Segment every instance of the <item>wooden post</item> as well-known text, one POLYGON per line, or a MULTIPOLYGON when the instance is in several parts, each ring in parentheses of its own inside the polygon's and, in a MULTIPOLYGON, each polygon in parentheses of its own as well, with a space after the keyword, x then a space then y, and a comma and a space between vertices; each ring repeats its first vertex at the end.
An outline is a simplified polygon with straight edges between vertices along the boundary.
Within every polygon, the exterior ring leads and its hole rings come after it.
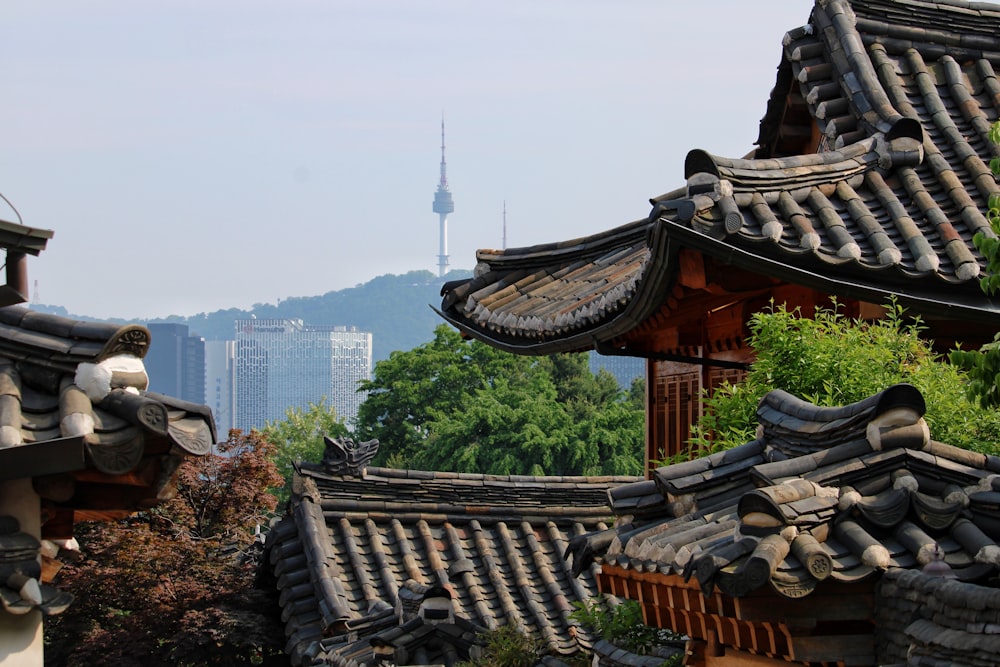
POLYGON ((646 479, 653 479, 653 466, 652 461, 658 457, 655 447, 659 444, 653 432, 654 426, 653 419, 655 400, 653 393, 656 381, 655 376, 656 361, 646 358, 645 365, 644 426, 644 468, 646 479))
POLYGON ((26 301, 28 292, 27 264, 25 253, 11 250, 7 250, 6 257, 6 282, 9 287, 19 292, 26 301))
MULTIPOLYGON (((15 615, 0 611, 0 663, 7 667, 41 667, 44 663, 43 652, 42 615, 38 609, 23 615, 15 615)), ((31 479, 24 478, 0 482, 0 515, 12 516, 19 521, 21 531, 40 539, 40 501, 32 486, 31 479)))

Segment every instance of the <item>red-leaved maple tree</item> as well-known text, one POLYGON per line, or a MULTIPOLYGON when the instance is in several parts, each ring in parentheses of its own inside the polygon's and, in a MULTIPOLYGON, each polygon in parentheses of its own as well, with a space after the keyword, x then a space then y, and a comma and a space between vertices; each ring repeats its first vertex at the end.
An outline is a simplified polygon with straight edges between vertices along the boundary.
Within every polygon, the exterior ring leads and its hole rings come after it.
POLYGON ((283 626, 267 590, 255 587, 256 561, 261 545, 254 532, 274 512, 276 500, 267 490, 283 483, 273 460, 273 448, 259 433, 234 430, 214 454, 185 460, 178 473, 178 492, 174 498, 161 506, 118 522, 78 524, 76 531, 82 557, 61 570, 55 585, 76 595, 73 605, 63 614, 45 619, 45 665, 114 665, 287 664, 279 652, 284 643, 283 626))

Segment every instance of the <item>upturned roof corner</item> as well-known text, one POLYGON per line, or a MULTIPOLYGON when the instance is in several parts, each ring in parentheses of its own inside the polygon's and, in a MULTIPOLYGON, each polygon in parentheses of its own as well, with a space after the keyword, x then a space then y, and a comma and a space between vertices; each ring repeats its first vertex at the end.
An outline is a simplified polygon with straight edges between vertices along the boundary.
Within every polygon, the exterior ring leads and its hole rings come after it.
POLYGON ((980 291, 978 282, 985 262, 971 241, 976 233, 993 234, 985 215, 987 198, 1000 192, 988 163, 999 151, 988 139, 989 125, 1000 117, 1000 85, 994 69, 1000 61, 1000 7, 951 0, 931 3, 908 0, 825 0, 815 3, 807 25, 786 33, 775 86, 768 101, 755 152, 744 158, 725 158, 694 149, 684 159, 685 186, 653 199, 650 216, 604 233, 564 242, 478 253, 477 277, 444 286, 441 315, 467 334, 504 349, 531 354, 592 349, 609 342, 641 352, 648 327, 669 322, 677 307, 648 308, 648 304, 679 292, 686 273, 678 255, 687 248, 710 262, 785 284, 798 285, 840 298, 883 304, 893 299, 926 321, 963 319, 985 329, 1000 323, 1000 304, 980 291))

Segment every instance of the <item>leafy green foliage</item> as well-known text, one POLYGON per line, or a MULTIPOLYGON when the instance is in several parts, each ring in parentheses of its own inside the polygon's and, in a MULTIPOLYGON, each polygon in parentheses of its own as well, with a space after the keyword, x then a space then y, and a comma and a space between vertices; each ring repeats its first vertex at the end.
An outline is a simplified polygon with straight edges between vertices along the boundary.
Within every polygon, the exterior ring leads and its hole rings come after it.
POLYGON ((986 452, 994 452, 1000 437, 1000 414, 986 410, 967 398, 968 377, 958 368, 941 360, 920 337, 920 322, 908 320, 900 307, 891 304, 884 319, 868 322, 849 319, 834 309, 819 309, 813 318, 802 317, 799 312, 777 307, 755 314, 750 321, 750 342, 758 356, 740 385, 725 385, 705 398, 705 414, 693 430, 692 449, 705 454, 753 440, 757 423, 755 413, 760 399, 771 389, 782 389, 818 405, 835 406, 859 401, 896 383, 909 382, 921 390, 927 404, 926 420, 934 438, 947 443, 986 452))
POLYGON ((298 461, 319 462, 322 458, 325 446, 324 436, 335 438, 349 435, 349 431, 342 418, 338 417, 333 406, 328 405, 326 397, 322 397, 317 403, 310 403, 307 409, 295 408, 288 409, 284 420, 267 422, 262 432, 263 437, 275 447, 274 460, 285 484, 276 491, 279 503, 287 500, 294 468, 293 464, 298 461))
POLYGON ((682 637, 667 629, 653 627, 645 624, 640 603, 635 600, 623 600, 620 604, 614 605, 606 604, 597 598, 574 603, 574 610, 569 617, 578 622, 597 636, 632 653, 648 655, 657 647, 682 639, 682 637))
POLYGON ((482 633, 478 638, 484 645, 481 656, 459 663, 458 667, 534 667, 543 654, 543 646, 540 641, 532 638, 512 625, 503 625, 494 630, 482 633))
MULTIPOLYGON (((968 372, 971 379, 968 391, 970 396, 984 407, 1000 407, 1000 332, 997 332, 993 341, 982 346, 979 351, 957 350, 950 352, 951 361, 968 372)), ((1000 225, 1000 194, 994 194, 989 197, 987 214, 993 234, 989 235, 979 232, 974 236, 973 241, 976 247, 983 255, 987 263, 985 273, 980 282, 981 289, 988 295, 994 295, 1000 288, 1000 225)), ((990 127, 989 140, 994 144, 1000 144, 1000 120, 990 127)), ((994 157, 989 164, 994 176, 1000 175, 1000 158, 994 157)))
POLYGON ((79 524, 76 533, 81 546, 82 561, 65 564, 55 584, 75 594, 75 601, 65 613, 45 620, 46 664, 73 665, 111 664, 138 667, 150 664, 205 665, 280 664, 284 637, 275 602, 262 591, 253 589, 256 567, 251 556, 255 552, 254 527, 274 510, 274 498, 266 490, 281 481, 271 460, 271 446, 256 433, 231 432, 217 455, 185 460, 179 471, 177 496, 162 506, 118 522, 79 524))
POLYGON ((369 394, 359 410, 356 432, 360 440, 378 438, 382 446, 376 463, 401 467, 495 474, 642 474, 643 409, 641 388, 627 395, 608 372, 590 373, 585 355, 522 356, 506 353, 477 341, 466 341, 452 328, 442 325, 435 330, 435 340, 406 352, 394 352, 389 359, 376 364, 373 379, 360 385, 369 394))
POLYGON ((970 399, 977 401, 984 408, 993 408, 1000 407, 1000 333, 992 342, 984 345, 978 350, 964 350, 958 349, 951 351, 949 357, 952 363, 969 373, 970 381, 967 391, 970 399))
POLYGON ((388 359, 376 363, 372 380, 360 383, 360 389, 368 392, 368 396, 359 408, 356 431, 361 440, 378 438, 382 444, 380 454, 376 461, 382 463, 391 458, 397 462, 404 463, 420 451, 427 436, 426 423, 430 421, 430 412, 433 406, 444 412, 454 410, 463 394, 471 391, 484 382, 480 365, 467 358, 467 346, 457 331, 445 326, 438 326, 433 340, 406 352, 398 351, 392 353, 388 359))
MULTIPOLYGON (((994 194, 989 197, 987 215, 994 233, 993 237, 981 232, 976 234, 973 240, 974 244, 987 260, 986 274, 981 280, 981 288, 987 294, 991 295, 996 293, 1000 287, 1000 239, 996 238, 1000 235, 1000 194, 994 194)), ((989 138, 994 145, 1000 144, 1000 121, 993 123, 990 129, 989 138)), ((991 171, 995 176, 1000 175, 1000 158, 995 157, 990 160, 991 171)))

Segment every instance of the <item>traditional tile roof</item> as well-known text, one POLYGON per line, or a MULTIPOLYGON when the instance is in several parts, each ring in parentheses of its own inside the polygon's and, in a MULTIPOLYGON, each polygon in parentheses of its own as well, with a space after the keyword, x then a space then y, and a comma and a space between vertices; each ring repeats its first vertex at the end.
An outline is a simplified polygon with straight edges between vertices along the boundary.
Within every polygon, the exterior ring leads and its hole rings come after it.
MULTIPOLYGON (((989 196, 1000 191, 987 164, 1000 153, 987 137, 989 125, 1000 117, 1000 83, 993 68, 1000 65, 1000 7, 957 0, 817 0, 808 24, 787 33, 777 79, 752 159, 729 159, 693 149, 685 159, 686 186, 653 199, 650 217, 603 233, 565 242, 506 250, 479 250, 475 278, 444 284, 440 313, 459 329, 503 349, 537 354, 598 348, 631 331, 658 312, 668 311, 684 294, 678 283, 685 250, 695 251, 721 264, 846 298, 884 304, 891 296, 912 311, 932 318, 961 319, 994 324, 1000 319, 998 303, 982 294, 978 282, 984 261, 971 242, 975 233, 993 234, 983 213, 989 196)), ((760 285, 725 285, 730 292, 758 289, 760 285)))
POLYGON ((267 555, 277 582, 288 641, 286 652, 295 664, 326 664, 355 667, 370 659, 375 646, 396 656, 397 664, 443 664, 442 651, 467 652, 480 630, 511 624, 544 641, 550 656, 546 665, 579 651, 579 642, 589 646, 587 634, 568 618, 574 603, 596 595, 593 569, 584 567, 580 577, 573 576, 563 556, 569 540, 606 527, 608 489, 637 479, 630 477, 530 477, 365 468, 363 447, 345 447, 343 441, 329 442, 325 465, 299 465, 287 516, 267 534, 267 555), (439 597, 443 589, 452 599, 435 607, 438 618, 416 613, 426 596, 439 597))
POLYGON ((79 321, 15 307, 0 308, 0 479, 32 478, 43 503, 43 536, 70 537, 73 521, 124 515, 151 506, 173 492, 172 477, 183 456, 206 454, 215 440, 214 421, 208 408, 144 390, 149 383, 141 361, 149 345, 149 333, 144 327, 79 321))
POLYGON ((880 581, 875 621, 877 646, 883 659, 879 664, 924 667, 995 667, 1000 653, 1000 590, 956 581, 945 577, 925 575, 914 570, 890 570, 880 581))
MULTIPOLYGON (((184 456, 204 455, 215 441, 214 421, 209 409, 145 391, 148 380, 141 361, 149 346, 149 332, 142 327, 76 321, 15 306, 0 308, 0 480, 28 480, 40 499, 42 538, 71 538, 74 521, 118 518, 152 506, 176 493, 173 476, 184 456)), ((72 596, 47 584, 53 559, 40 557, 42 545, 36 536, 23 531, 15 516, 0 516, 0 606, 10 614, 24 614, 37 609, 44 614, 59 614, 72 602, 72 596)))
POLYGON ((571 546, 575 569, 590 567, 595 557, 609 569, 677 576, 697 581, 705 596, 717 590, 730 597, 744 597, 766 587, 792 599, 807 596, 826 582, 855 583, 891 568, 919 569, 941 560, 958 580, 980 582, 996 576, 1000 558, 1000 458, 961 449, 931 440, 923 418, 924 398, 911 385, 896 385, 873 397, 842 408, 818 408, 779 390, 770 393, 760 402, 758 439, 741 446, 700 459, 656 469, 653 480, 614 488, 610 495, 618 519, 616 527, 576 539, 571 546))

